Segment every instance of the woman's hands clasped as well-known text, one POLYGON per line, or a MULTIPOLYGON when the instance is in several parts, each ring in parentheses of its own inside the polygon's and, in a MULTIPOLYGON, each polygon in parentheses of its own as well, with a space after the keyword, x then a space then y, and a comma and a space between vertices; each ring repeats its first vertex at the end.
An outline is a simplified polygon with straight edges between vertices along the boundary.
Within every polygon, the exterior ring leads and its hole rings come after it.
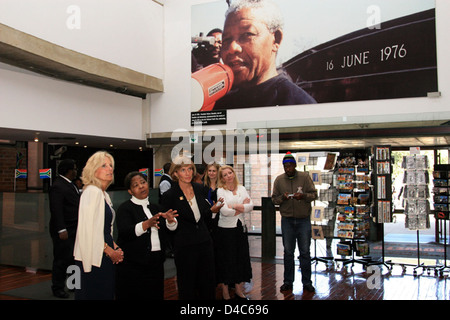
POLYGON ((107 245, 105 245, 104 253, 110 258, 114 265, 122 262, 124 258, 124 254, 121 248, 116 245, 115 244, 115 249, 114 249, 107 245))

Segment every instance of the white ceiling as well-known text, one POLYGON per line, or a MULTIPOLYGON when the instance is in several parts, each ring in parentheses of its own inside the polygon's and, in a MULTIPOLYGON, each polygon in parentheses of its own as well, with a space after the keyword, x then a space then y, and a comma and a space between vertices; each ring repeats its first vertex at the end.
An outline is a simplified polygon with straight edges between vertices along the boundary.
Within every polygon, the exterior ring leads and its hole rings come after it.
POLYGON ((139 150, 140 147, 145 149, 145 140, 132 140, 115 137, 104 137, 83 135, 66 133, 38 131, 17 129, 0 128, 0 144, 14 144, 19 141, 32 142, 37 138, 41 142, 56 145, 60 145, 85 147, 108 149, 112 148, 117 149, 124 149, 139 150))

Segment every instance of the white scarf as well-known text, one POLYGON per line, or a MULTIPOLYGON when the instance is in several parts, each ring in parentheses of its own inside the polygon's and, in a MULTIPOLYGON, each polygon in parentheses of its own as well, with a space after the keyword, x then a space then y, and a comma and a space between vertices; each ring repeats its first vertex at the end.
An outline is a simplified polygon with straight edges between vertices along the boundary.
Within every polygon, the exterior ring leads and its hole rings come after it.
MULTIPOLYGON (((143 199, 139 199, 134 196, 132 196, 131 200, 134 204, 143 206, 142 207, 144 212, 148 218, 149 219, 153 217, 153 215, 149 209, 148 207, 149 203, 149 202, 148 198, 143 199)), ((161 249, 158 233, 158 229, 155 227, 151 227, 150 230, 151 241, 152 247, 151 251, 160 251, 161 249)), ((136 223, 135 230, 136 236, 140 236, 147 232, 143 230, 142 226, 142 222, 141 222, 137 224, 136 223)))

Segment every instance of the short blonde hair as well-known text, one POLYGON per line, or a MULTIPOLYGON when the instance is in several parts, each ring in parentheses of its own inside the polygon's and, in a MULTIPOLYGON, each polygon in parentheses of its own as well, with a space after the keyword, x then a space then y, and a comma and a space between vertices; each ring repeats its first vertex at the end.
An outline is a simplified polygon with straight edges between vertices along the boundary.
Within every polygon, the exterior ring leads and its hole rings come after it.
POLYGON ((235 171, 234 168, 228 165, 222 165, 219 170, 218 187, 221 187, 227 190, 226 184, 222 177, 222 175, 223 171, 227 169, 231 170, 234 174, 234 182, 233 180, 234 188, 236 188, 239 184, 239 182, 235 171))
POLYGON ((194 178, 196 174, 196 168, 194 164, 191 159, 186 156, 178 156, 173 159, 169 172, 169 175, 172 177, 173 181, 178 182, 178 177, 176 177, 175 172, 177 172, 180 168, 185 167, 191 167, 193 171, 193 177, 191 178, 194 178))
MULTIPOLYGON (((83 169, 81 177, 85 189, 89 185, 94 185, 100 188, 102 187, 102 183, 95 175, 96 170, 101 167, 104 163, 105 158, 109 158, 114 170, 114 159, 111 154, 105 151, 98 151, 91 156, 86 163, 85 167, 83 169)), ((108 188, 114 181, 114 174, 113 176, 113 180, 108 184, 108 188)))

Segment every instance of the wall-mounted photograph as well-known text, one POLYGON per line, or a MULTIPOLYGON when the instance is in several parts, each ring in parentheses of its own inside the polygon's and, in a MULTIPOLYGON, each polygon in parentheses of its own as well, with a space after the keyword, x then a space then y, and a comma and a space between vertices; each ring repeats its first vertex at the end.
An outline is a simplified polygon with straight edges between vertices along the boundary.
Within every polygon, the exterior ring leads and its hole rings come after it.
POLYGON ((289 105, 416 97, 425 97, 430 93, 438 91, 435 18, 435 0, 380 0, 376 2, 369 0, 324 0, 320 1, 298 0, 221 0, 191 6, 191 53, 192 112, 289 105))

